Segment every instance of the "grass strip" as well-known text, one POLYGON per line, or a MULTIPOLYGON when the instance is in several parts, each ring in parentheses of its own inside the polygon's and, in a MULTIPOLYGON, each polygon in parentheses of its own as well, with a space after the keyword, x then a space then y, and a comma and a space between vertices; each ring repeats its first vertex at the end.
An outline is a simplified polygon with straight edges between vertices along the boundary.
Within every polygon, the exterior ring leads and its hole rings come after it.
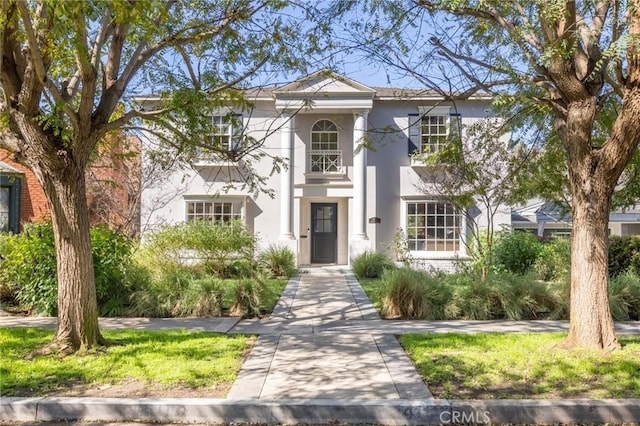
POLYGON ((202 390, 211 389, 213 393, 220 389, 227 389, 235 379, 245 357, 255 341, 255 337, 238 335, 233 336, 204 332, 168 331, 103 331, 104 336, 112 342, 110 346, 61 358, 54 355, 39 357, 33 360, 25 360, 24 356, 49 342, 53 335, 52 331, 37 329, 0 329, 0 396, 43 396, 55 394, 72 386, 98 386, 132 381, 166 389, 177 387, 202 390))
POLYGON ((566 335, 559 333, 512 334, 411 334, 398 338, 436 398, 467 399, 518 399, 589 398, 638 398, 640 394, 640 337, 620 337, 624 349, 605 355, 599 352, 586 350, 568 350, 557 347, 566 335))

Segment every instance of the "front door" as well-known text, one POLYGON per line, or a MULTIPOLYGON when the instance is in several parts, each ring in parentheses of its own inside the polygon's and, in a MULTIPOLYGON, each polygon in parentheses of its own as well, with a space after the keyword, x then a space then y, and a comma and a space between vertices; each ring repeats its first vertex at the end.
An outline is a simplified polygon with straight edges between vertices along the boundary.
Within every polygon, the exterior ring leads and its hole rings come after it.
POLYGON ((336 263, 337 259, 337 203, 311 203, 311 263, 336 263))

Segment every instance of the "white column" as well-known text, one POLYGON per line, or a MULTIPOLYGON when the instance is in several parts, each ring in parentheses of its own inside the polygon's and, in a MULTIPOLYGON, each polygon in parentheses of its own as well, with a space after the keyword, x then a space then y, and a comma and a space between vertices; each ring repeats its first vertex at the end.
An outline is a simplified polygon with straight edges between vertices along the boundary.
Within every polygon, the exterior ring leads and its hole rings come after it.
POLYGON ((281 136, 281 157, 285 160, 287 167, 282 169, 280 174, 281 180, 280 202, 281 204, 280 229, 280 240, 296 240, 293 231, 293 164, 293 134, 294 116, 289 113, 283 111, 281 114, 281 126, 280 130, 281 136))
POLYGON ((354 147, 353 172, 353 204, 352 227, 351 240, 368 240, 366 229, 366 184, 367 162, 367 149, 362 146, 367 128, 367 121, 368 111, 355 111, 354 116, 353 143, 354 147))

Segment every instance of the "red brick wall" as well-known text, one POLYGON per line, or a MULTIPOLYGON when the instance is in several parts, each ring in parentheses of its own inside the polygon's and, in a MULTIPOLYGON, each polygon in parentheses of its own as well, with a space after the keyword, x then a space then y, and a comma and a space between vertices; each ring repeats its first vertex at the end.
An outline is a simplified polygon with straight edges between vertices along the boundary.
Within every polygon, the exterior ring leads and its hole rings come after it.
POLYGON ((0 149, 0 161, 1 161, 24 173, 21 184, 20 217, 20 223, 27 223, 40 220, 49 216, 49 209, 45 195, 34 174, 25 166, 13 161, 12 156, 9 152, 0 149))

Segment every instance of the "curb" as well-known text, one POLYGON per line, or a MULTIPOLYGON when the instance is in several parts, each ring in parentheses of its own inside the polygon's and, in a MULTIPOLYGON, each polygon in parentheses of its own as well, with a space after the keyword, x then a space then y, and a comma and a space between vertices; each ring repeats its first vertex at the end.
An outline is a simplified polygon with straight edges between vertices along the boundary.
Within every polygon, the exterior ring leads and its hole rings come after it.
POLYGON ((360 423, 394 425, 430 425, 455 423, 474 424, 501 423, 542 424, 565 423, 636 423, 640 418, 640 399, 566 400, 450 400, 433 399, 423 400, 277 400, 279 401, 170 398, 102 398, 56 397, 52 398, 0 398, 0 421, 129 421, 233 423, 308 424, 360 423))

